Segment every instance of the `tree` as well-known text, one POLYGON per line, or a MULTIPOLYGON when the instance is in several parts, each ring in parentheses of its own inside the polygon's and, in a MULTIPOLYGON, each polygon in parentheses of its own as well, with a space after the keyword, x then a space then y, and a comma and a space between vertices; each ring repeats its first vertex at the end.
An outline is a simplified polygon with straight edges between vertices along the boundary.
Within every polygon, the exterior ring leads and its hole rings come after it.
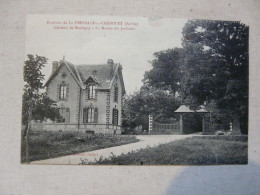
POLYGON ((171 91, 174 95, 179 89, 181 76, 182 75, 181 68, 183 57, 183 49, 181 48, 176 48, 172 49, 169 49, 164 51, 156 52, 154 54, 155 59, 151 61, 152 66, 153 68, 149 71, 145 72, 143 82, 146 85, 171 91))
POLYGON ((26 135, 26 155, 27 163, 29 163, 29 137, 31 126, 31 120, 42 121, 47 118, 54 119, 60 116, 56 108, 55 110, 55 102, 46 96, 48 95, 43 92, 43 84, 44 76, 41 71, 47 62, 47 58, 38 55, 34 56, 29 54, 28 56, 28 60, 25 61, 24 70, 24 81, 25 81, 23 98, 22 117, 22 123, 26 126, 24 136, 26 135))
MULTIPOLYGON (((32 115, 31 120, 38 121, 43 121, 47 119, 55 120, 56 119, 59 117, 58 112, 56 108, 56 102, 51 99, 48 97, 46 92, 43 92, 39 93, 37 98, 34 98, 34 100, 32 103, 32 115)), ((29 94, 28 92, 24 92, 23 97, 22 122, 23 125, 27 125, 28 124, 29 112, 29 101, 30 99, 29 94)))
POLYGON ((183 87, 182 94, 184 97, 186 102, 193 104, 195 107, 204 103, 214 101, 215 107, 222 114, 222 118, 232 118, 235 131, 240 131, 240 125, 244 132, 247 133, 248 111, 248 43, 249 27, 239 22, 219 21, 197 20, 191 20, 186 23, 183 29, 183 47, 185 55, 184 62, 185 71, 181 83, 183 87))
POLYGON ((148 116, 153 115, 159 118, 171 118, 178 106, 177 101, 171 92, 163 90, 143 85, 140 90, 131 95, 126 96, 123 106, 123 124, 124 128, 132 130, 136 127, 140 125, 147 130, 148 128, 148 116))

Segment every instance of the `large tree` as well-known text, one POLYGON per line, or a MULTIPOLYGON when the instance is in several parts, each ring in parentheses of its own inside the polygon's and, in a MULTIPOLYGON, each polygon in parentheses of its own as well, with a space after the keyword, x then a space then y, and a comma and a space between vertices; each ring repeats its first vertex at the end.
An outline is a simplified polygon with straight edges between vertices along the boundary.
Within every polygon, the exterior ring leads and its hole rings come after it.
POLYGON ((53 119, 58 118, 59 114, 55 106, 55 102, 48 97, 44 91, 43 84, 44 76, 41 71, 47 62, 47 58, 42 56, 37 56, 39 55, 34 56, 29 54, 24 66, 24 83, 25 81, 23 98, 22 113, 22 122, 24 126, 25 124, 25 129, 23 137, 26 135, 26 155, 27 163, 29 163, 29 138, 32 120, 38 121, 42 121, 48 118, 53 119))
POLYGON ((143 81, 145 85, 151 86, 153 87, 171 91, 174 95, 179 89, 180 85, 180 81, 182 74, 181 70, 181 66, 183 63, 183 49, 181 48, 173 48, 175 49, 170 49, 158 52, 155 52, 154 55, 155 59, 151 61, 152 67, 153 68, 149 71, 145 72, 143 81))
POLYGON ((240 124, 243 128, 243 132, 247 132, 248 98, 248 43, 249 27, 239 22, 199 20, 192 20, 187 22, 183 29, 183 47, 185 55, 184 61, 185 73, 182 79, 182 94, 187 102, 192 103, 195 107, 204 103, 205 101, 209 103, 213 101, 215 110, 222 114, 224 118, 228 117, 233 119, 234 130, 240 131, 240 124))

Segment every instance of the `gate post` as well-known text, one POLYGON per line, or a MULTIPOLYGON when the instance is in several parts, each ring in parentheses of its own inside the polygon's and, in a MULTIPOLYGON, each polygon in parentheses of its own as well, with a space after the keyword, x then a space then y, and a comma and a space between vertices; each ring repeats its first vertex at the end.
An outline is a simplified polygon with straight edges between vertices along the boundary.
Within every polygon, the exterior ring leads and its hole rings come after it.
POLYGON ((202 124, 202 134, 205 134, 205 119, 203 115, 202 124))
POLYGON ((150 134, 153 128, 153 116, 151 115, 147 116, 149 117, 149 134, 150 134))
POLYGON ((183 118, 182 117, 184 116, 180 114, 180 131, 182 135, 183 133, 183 118))

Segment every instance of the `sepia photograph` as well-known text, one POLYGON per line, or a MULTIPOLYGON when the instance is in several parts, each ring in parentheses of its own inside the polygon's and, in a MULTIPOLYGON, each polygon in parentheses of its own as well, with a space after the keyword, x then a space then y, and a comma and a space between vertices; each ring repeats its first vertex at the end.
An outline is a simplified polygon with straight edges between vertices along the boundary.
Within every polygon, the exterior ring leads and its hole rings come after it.
POLYGON ((21 164, 44 165, 133 165, 137 166, 164 165, 221 165, 248 164, 248 112, 249 90, 249 25, 239 21, 229 21, 196 19, 99 16, 40 15, 27 15, 26 21, 24 67, 23 77, 24 85, 22 97, 21 152, 21 164))

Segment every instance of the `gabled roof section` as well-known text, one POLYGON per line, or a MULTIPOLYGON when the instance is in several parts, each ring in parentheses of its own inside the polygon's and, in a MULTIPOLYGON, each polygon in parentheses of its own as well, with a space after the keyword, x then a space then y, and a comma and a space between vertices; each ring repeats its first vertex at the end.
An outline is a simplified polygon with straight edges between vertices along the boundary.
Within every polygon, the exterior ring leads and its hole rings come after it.
POLYGON ((98 82, 97 89, 103 90, 108 89, 110 89, 110 85, 113 78, 115 74, 116 68, 119 65, 115 64, 102 64, 100 65, 77 65, 76 67, 79 73, 81 80, 82 80, 84 84, 90 76, 91 77, 98 82))
POLYGON ((87 79, 83 82, 85 83, 94 81, 96 84, 99 84, 98 80, 93 76, 91 74, 88 79, 87 77, 87 79))
POLYGON ((53 72, 47 80, 45 84, 44 83, 44 87, 48 85, 51 80, 57 75, 62 67, 65 66, 67 67, 72 76, 75 80, 77 83, 78 84, 82 87, 84 86, 80 84, 82 83, 81 82, 77 73, 77 71, 74 65, 64 60, 61 60, 59 63, 59 65, 56 71, 53 72))
POLYGON ((74 65, 71 63, 64 60, 61 60, 59 66, 55 72, 53 72, 49 78, 44 86, 48 85, 48 84, 58 73, 61 68, 61 67, 66 66, 70 72, 73 77, 82 89, 86 89, 86 83, 89 79, 93 79, 97 84, 97 88, 96 89, 102 90, 106 90, 111 89, 113 83, 115 79, 115 77, 118 71, 119 78, 122 86, 123 93, 125 94, 125 90, 123 78, 122 73, 122 66, 119 64, 110 63, 110 64, 87 65, 74 65))
POLYGON ((125 88, 123 78, 122 71, 122 67, 119 63, 118 66, 116 68, 115 73, 110 84, 109 88, 111 88, 114 81, 117 73, 118 73, 120 81, 122 86, 122 90, 123 94, 127 93, 125 92, 125 88))

